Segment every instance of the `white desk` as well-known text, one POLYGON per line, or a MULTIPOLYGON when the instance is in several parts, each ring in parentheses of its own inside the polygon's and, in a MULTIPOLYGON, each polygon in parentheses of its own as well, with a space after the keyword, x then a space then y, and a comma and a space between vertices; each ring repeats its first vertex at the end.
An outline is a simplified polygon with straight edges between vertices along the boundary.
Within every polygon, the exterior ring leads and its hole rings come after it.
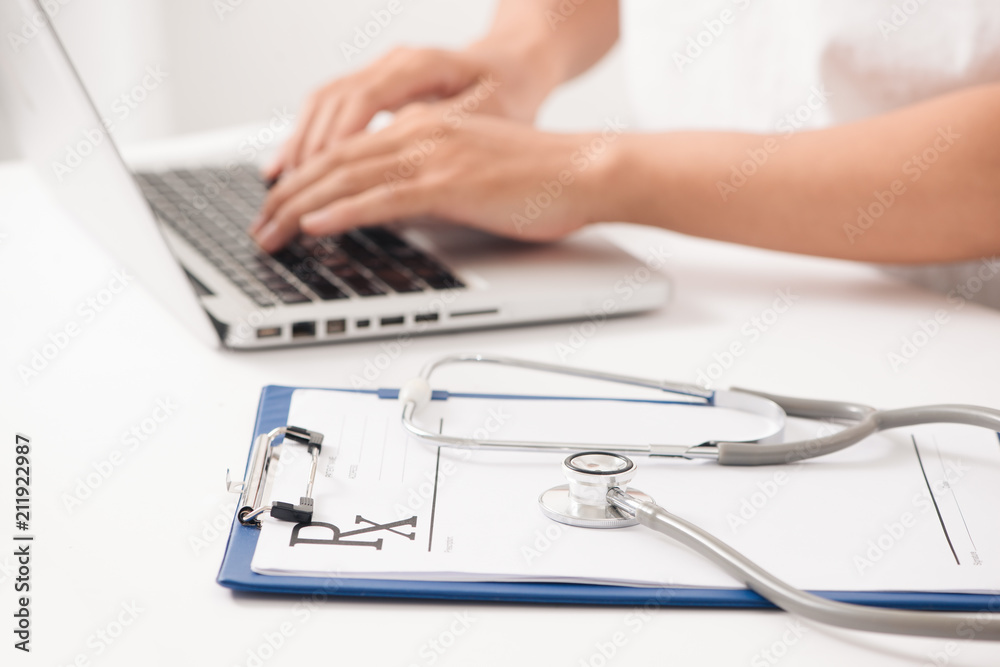
MULTIPOLYGON (((631 608, 543 607, 506 604, 425 603, 347 599, 318 602, 305 613, 300 598, 238 596, 214 583, 234 502, 223 488, 224 472, 244 466, 260 387, 265 384, 340 386, 384 350, 380 342, 251 353, 232 353, 203 348, 137 284, 129 285, 91 322, 83 322, 77 304, 103 290, 119 265, 48 203, 25 167, 12 163, 0 167, 0 288, 3 296, 0 493, 8 510, 0 534, 0 566, 11 567, 13 434, 20 431, 33 437, 34 533, 33 654, 28 661, 11 648, 12 578, 0 569, 3 664, 66 665, 81 657, 94 665, 179 664, 203 665, 346 664, 397 665, 634 665, 906 665, 931 663, 930 655, 946 650, 944 640, 900 638, 826 628, 771 611, 660 609, 639 618, 631 608), (16 369, 72 319, 82 329, 39 376, 23 382, 16 369), (79 505, 67 510, 64 500, 97 466, 111 472, 79 505), (626 641, 609 660, 599 652, 620 631, 626 641), (177 405, 161 424, 151 420, 159 400, 177 405), (122 434, 145 427, 148 433, 132 450, 122 434), (95 633, 119 631, 109 646, 95 633), (107 461, 114 449, 124 453, 116 465, 107 461)), ((1000 313, 969 305, 957 311, 944 298, 893 281, 872 268, 735 247, 627 227, 615 231, 640 256, 645 246, 670 248, 668 270, 676 289, 672 302, 660 312, 604 323, 566 362, 690 382, 736 340, 746 350, 718 380, 719 386, 742 385, 795 395, 852 399, 885 407, 938 402, 1000 403, 1000 313), (886 357, 941 308, 950 318, 911 361, 894 372, 886 357), (799 299, 753 342, 740 328, 771 305, 778 289, 789 290, 799 299)), ((414 339, 376 382, 397 387, 430 358, 457 350, 484 351, 560 362, 559 346, 580 343, 570 323, 414 339)), ((1000 664, 1000 645, 960 644, 949 665, 1000 664)))

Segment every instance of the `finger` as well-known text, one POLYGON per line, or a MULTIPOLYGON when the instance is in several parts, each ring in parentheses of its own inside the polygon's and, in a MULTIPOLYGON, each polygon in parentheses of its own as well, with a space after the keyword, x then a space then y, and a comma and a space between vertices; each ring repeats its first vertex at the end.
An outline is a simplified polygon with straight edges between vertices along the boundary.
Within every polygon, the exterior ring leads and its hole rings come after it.
POLYGON ((271 221, 264 225, 255 235, 254 239, 260 248, 266 252, 271 253, 275 253, 286 245, 298 235, 299 231, 298 225, 284 225, 271 221))
POLYGON ((263 168, 260 173, 263 180, 268 181, 275 181, 285 169, 285 144, 282 144, 277 150, 274 156, 268 165, 263 168))
POLYGON ((429 213, 428 205, 433 199, 433 192, 424 184, 417 182, 411 182, 393 186, 383 183, 355 195, 342 198, 316 211, 302 216, 300 223, 302 231, 311 235, 339 234, 353 228, 380 224, 397 219, 422 215, 429 213))
POLYGON ((365 87, 352 96, 343 107, 331 129, 330 138, 339 139, 360 131, 366 127, 377 112, 384 110, 393 111, 420 99, 436 99, 453 95, 469 84, 472 74, 471 70, 449 52, 438 50, 417 50, 401 49, 390 53, 379 67, 374 68, 365 78, 365 87))
POLYGON ((395 154, 411 137, 412 129, 394 124, 377 133, 369 135, 354 135, 321 153, 298 169, 286 175, 272 188, 250 230, 259 230, 275 213, 284 203, 341 165, 352 162, 362 161, 386 154, 395 154))
POLYGON ((310 126, 306 132, 300 156, 300 162, 305 163, 321 151, 327 144, 327 136, 331 128, 336 121, 341 102, 338 97, 325 100, 311 122, 310 126))
POLYGON ((283 146, 284 166, 286 170, 295 169, 301 161, 300 156, 303 144, 311 126, 315 122, 317 114, 324 99, 330 92, 328 88, 317 91, 308 97, 302 108, 299 121, 289 138, 283 146))
POLYGON ((279 249, 299 233, 301 217, 322 208, 343 197, 357 194, 385 182, 385 175, 392 167, 394 163, 393 158, 382 157, 377 159, 346 165, 326 175, 285 203, 274 215, 269 223, 261 230, 257 239, 260 246, 269 252, 273 252, 279 249))
POLYGON ((383 110, 384 106, 373 102, 370 97, 355 97, 343 105, 338 115, 331 124, 329 130, 328 141, 335 141, 357 133, 366 128, 376 113, 383 110))

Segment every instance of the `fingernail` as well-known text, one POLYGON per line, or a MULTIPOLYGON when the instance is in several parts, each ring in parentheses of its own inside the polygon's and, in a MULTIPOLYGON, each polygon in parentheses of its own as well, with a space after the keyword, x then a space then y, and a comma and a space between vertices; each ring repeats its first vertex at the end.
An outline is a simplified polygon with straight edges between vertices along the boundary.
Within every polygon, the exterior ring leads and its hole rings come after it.
POLYGON ((304 232, 315 235, 316 233, 315 228, 323 224, 326 220, 326 216, 321 212, 313 212, 302 216, 300 219, 300 226, 304 232))
POLYGON ((255 240, 261 248, 269 252, 273 252, 276 248, 277 235, 279 230, 277 223, 272 221, 260 228, 254 235, 255 240))

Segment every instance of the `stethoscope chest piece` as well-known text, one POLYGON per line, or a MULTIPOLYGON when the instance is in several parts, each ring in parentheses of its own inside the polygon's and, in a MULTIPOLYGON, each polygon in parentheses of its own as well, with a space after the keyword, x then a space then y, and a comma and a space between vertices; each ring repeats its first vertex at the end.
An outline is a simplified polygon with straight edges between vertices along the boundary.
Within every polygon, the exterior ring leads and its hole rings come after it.
MULTIPOLYGON (((610 504, 607 498, 610 489, 618 488, 625 492, 637 468, 628 457, 612 453, 591 451, 571 455, 564 460, 561 468, 569 483, 546 490, 539 497, 539 504, 543 513, 552 520, 572 526, 592 528, 618 528, 632 526, 639 523, 636 518, 610 504)), ((649 496, 633 489, 628 491, 631 496, 644 501, 653 502, 649 496)))

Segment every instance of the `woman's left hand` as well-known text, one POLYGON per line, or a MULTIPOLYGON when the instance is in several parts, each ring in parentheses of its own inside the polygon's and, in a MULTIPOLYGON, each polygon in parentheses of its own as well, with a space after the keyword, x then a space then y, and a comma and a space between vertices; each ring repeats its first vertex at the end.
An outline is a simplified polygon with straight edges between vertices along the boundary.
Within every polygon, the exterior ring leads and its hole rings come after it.
POLYGON ((554 240, 601 218, 605 174, 612 173, 608 164, 612 146, 622 130, 613 127, 598 134, 548 134, 521 123, 484 115, 463 114, 460 108, 437 105, 412 105, 399 114, 393 124, 376 133, 355 135, 341 140, 281 179, 271 192, 250 231, 264 250, 274 252, 302 232, 312 235, 338 234, 359 226, 373 225, 407 217, 430 216, 508 237, 532 241, 554 240))

